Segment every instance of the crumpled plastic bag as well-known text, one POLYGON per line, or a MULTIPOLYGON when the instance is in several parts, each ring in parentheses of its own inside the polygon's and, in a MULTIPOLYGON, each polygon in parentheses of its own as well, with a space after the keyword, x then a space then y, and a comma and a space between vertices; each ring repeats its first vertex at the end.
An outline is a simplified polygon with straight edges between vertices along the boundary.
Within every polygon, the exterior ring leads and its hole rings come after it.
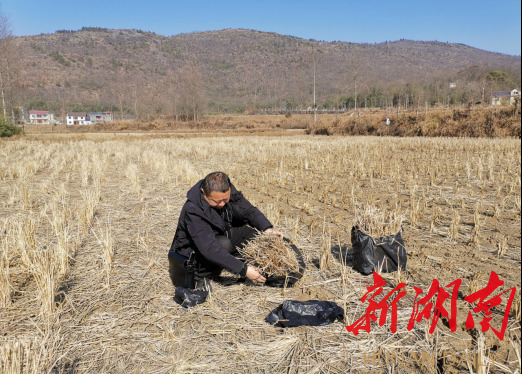
POLYGON ((174 301, 183 307, 188 308, 205 302, 208 295, 208 291, 202 290, 195 290, 189 289, 179 286, 175 290, 174 301))
POLYGON ((396 234, 384 237, 374 238, 361 231, 358 226, 353 226, 351 233, 352 246, 354 250, 354 264, 356 269, 361 273, 365 275, 372 274, 373 271, 379 269, 383 272, 387 273, 397 271, 398 269, 405 270, 407 261, 407 255, 402 236, 403 229, 399 230, 396 234))
POLYGON ((302 301, 286 300, 269 314, 264 319, 269 323, 277 327, 293 327, 305 325, 310 326, 323 326, 328 325, 337 320, 342 320, 344 313, 343 308, 339 307, 335 302, 314 300, 302 301))

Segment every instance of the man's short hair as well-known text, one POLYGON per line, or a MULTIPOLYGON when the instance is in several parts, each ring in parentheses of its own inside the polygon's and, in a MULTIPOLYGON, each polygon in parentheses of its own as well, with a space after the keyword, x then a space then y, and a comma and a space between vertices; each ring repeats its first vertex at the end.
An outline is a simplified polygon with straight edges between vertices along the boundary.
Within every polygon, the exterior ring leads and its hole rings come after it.
POLYGON ((230 179, 225 173, 217 171, 218 172, 213 172, 209 174, 205 177, 201 186, 206 197, 210 195, 212 191, 221 192, 223 193, 228 191, 231 186, 230 179))

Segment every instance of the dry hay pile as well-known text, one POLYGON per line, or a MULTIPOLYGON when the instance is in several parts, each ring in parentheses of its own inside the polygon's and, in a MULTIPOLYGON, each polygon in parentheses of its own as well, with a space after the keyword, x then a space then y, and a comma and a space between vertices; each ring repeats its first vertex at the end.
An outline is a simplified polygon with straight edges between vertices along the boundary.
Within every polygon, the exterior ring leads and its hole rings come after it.
POLYGON ((397 233, 401 229, 404 218, 405 217, 393 211, 385 211, 368 205, 362 208, 357 208, 353 224, 367 234, 375 238, 393 235, 397 233))
POLYGON ((244 248, 240 249, 240 253, 245 260, 259 268, 261 272, 268 276, 284 276, 290 273, 299 271, 299 263, 295 253, 292 248, 290 243, 275 235, 265 233, 261 233, 246 244, 244 248))

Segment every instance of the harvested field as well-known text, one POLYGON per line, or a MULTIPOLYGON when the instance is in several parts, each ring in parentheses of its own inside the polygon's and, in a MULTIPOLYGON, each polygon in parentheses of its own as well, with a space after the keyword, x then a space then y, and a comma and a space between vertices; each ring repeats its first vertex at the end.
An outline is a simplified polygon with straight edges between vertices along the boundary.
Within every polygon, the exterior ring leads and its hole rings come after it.
MULTIPOLYGON (((518 139, 472 139, 296 136, 288 137, 137 137, 109 134, 89 139, 63 135, 58 138, 35 136, 0 142, 0 372, 5 373, 344 373, 348 372, 395 373, 520 372, 521 200, 521 145, 518 139), (308 270, 293 288, 279 289, 248 283, 215 283, 208 302, 186 310, 173 302, 174 289, 169 280, 167 255, 187 190, 207 173, 217 170, 227 172, 238 189, 302 250, 308 270), (408 294, 398 301, 397 331, 392 333, 391 314, 383 325, 372 321, 371 332, 350 333, 344 328, 364 315, 367 304, 360 300, 374 280, 358 273, 351 267, 350 229, 360 218, 360 212, 371 209, 389 213, 389 217, 403 217, 404 238, 408 254, 407 271, 382 275, 387 282, 384 295, 404 281, 408 294), (495 294, 516 286, 517 292, 503 340, 490 331, 480 332, 481 313, 475 313, 475 329, 464 327, 470 304, 462 298, 485 287, 493 270, 505 283, 495 294), (263 321, 267 314, 285 300, 333 300, 346 310, 345 324, 337 322, 325 327, 276 328, 263 321), (426 293, 435 278, 443 287, 461 278, 456 331, 452 332, 446 317, 439 320, 433 333, 429 332, 431 320, 423 320, 408 328, 417 286, 426 293)), ((501 304, 494 308, 490 325, 499 331, 508 294, 503 295, 501 304)))

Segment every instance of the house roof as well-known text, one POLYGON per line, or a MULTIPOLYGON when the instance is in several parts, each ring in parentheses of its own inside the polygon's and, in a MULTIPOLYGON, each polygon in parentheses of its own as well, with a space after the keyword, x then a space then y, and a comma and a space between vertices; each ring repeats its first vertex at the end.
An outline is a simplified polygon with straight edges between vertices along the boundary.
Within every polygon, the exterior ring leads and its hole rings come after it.
POLYGON ((69 113, 68 112, 67 117, 87 117, 87 114, 85 113, 74 112, 73 113, 69 113))
POLYGON ((30 109, 29 114, 49 114, 49 111, 43 111, 35 110, 31 110, 30 109))

